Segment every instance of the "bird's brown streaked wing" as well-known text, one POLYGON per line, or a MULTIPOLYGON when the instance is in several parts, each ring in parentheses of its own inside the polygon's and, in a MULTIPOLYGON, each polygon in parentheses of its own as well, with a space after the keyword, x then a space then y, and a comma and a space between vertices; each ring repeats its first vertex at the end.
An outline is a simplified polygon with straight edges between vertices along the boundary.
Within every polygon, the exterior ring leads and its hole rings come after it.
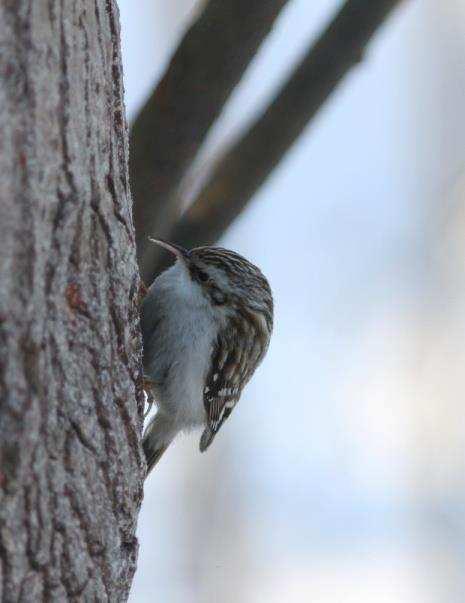
POLYGON ((212 354, 211 368, 206 380, 204 391, 204 404, 206 411, 208 424, 201 438, 199 449, 203 452, 208 447, 226 419, 228 418, 239 399, 243 388, 251 377, 266 350, 266 343, 259 337, 258 332, 253 323, 239 319, 232 321, 219 333, 212 354))

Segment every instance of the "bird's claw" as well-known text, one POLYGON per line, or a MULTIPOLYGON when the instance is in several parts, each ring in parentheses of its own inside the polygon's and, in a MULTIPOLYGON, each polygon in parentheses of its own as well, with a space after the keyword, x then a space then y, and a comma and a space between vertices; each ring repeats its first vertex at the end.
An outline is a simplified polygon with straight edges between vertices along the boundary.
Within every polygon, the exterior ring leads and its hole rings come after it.
POLYGON ((153 398, 148 396, 147 397, 147 409, 145 412, 143 417, 145 421, 146 418, 149 414, 152 409, 154 402, 153 398))
POLYGON ((144 414, 143 418, 145 419, 151 411, 155 401, 152 392, 152 384, 150 380, 144 379, 143 387, 146 395, 146 399, 147 409, 144 414))

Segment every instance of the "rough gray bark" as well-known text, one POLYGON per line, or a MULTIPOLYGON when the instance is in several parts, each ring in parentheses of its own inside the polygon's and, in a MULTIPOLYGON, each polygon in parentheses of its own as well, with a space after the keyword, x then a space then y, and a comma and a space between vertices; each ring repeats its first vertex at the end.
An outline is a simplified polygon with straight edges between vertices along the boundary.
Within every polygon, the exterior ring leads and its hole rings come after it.
POLYGON ((4 0, 0 5, 1 76, 0 81, 0 601, 124 601, 127 597, 137 557, 136 520, 141 501, 144 466, 139 440, 142 423, 142 399, 137 297, 139 288, 127 166, 127 132, 124 109, 117 8, 113 0, 74 0, 4 0))

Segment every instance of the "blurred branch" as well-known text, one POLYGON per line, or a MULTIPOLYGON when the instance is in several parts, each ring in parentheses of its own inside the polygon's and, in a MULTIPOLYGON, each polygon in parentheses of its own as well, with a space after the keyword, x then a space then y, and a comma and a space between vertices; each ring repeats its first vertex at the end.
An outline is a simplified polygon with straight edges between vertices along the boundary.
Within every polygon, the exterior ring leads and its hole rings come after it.
POLYGON ((211 176, 192 205, 171 231, 169 238, 186 247, 215 243, 247 204, 307 125, 352 67, 362 59, 365 48, 373 35, 400 0, 347 0, 339 12, 306 55, 265 111, 219 161, 214 168, 211 176))
POLYGON ((174 217, 171 202, 181 181, 211 126, 221 111, 229 95, 241 77, 287 0, 210 0, 204 10, 186 33, 173 57, 163 78, 137 117, 132 128, 130 144, 130 175, 134 206, 134 217, 141 270, 151 262, 146 256, 148 235, 161 234, 174 217))

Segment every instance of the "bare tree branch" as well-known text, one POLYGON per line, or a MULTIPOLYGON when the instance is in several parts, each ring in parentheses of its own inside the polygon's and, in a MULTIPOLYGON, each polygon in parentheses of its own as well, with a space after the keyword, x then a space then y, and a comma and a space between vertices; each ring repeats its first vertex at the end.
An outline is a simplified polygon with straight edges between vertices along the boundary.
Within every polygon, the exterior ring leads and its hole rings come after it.
POLYGON ((144 267, 151 264, 153 246, 147 246, 147 235, 163 234, 165 224, 171 224, 176 204, 171 204, 181 181, 211 126, 221 111, 230 93, 238 82, 287 0, 211 0, 187 32, 173 57, 163 78, 137 117, 132 129, 130 147, 130 175, 134 204, 134 215, 140 264, 144 273, 144 267))
POLYGON ((124 109, 118 13, 114 0, 96 0, 92 3, 39 0, 6 0, 0 4, 0 44, 2 51, 0 86, 0 583, 1 602, 77 601, 123 601, 127 598, 137 559, 136 521, 141 501, 145 463, 140 445, 143 405, 137 301, 139 285, 127 168, 127 133, 124 109))
MULTIPOLYGON (((360 61, 366 47, 372 36, 400 0, 347 0, 339 12, 307 53, 273 101, 249 129, 216 164, 211 176, 192 205, 171 231, 168 238, 189 248, 201 244, 210 244, 216 242, 247 204, 307 125, 352 67, 360 61)), ((152 277, 158 268, 154 263, 152 277)))

